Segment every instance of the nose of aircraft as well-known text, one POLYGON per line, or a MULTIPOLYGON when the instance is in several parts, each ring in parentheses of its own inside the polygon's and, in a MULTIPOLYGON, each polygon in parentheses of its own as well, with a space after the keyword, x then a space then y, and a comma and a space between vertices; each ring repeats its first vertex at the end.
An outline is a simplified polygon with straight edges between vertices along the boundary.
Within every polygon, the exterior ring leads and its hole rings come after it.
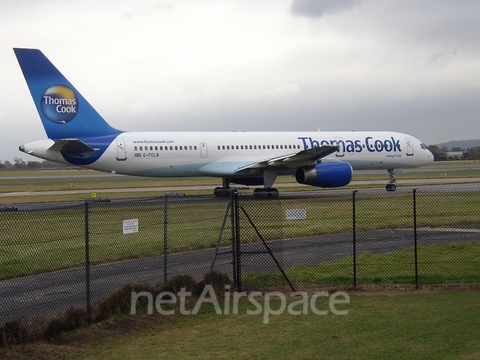
POLYGON ((430 150, 426 149, 425 151, 427 164, 428 164, 434 161, 434 156, 430 150))

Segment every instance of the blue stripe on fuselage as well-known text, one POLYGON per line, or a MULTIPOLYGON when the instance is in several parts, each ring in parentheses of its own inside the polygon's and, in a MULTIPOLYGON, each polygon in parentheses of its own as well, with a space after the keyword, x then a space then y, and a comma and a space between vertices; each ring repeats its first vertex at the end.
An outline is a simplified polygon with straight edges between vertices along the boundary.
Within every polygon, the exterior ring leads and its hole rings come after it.
POLYGON ((98 150, 90 154, 77 154, 79 155, 72 154, 62 153, 63 158, 68 162, 72 164, 82 166, 89 165, 93 163, 99 159, 110 145, 116 138, 119 135, 115 134, 108 135, 86 138, 81 138, 79 139, 93 148, 98 150))

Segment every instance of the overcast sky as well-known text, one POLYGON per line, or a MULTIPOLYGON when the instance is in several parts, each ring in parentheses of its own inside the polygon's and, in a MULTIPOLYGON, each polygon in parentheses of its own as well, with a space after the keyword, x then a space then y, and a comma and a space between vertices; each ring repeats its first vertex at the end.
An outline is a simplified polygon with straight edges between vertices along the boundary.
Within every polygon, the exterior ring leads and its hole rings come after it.
POLYGON ((15 0, 0 0, 0 160, 12 161, 15 156, 27 161, 36 159, 16 150, 19 144, 42 139, 46 136, 13 51, 13 47, 39 48, 113 127, 123 130, 166 131, 239 130, 243 131, 294 130, 391 130, 411 134, 429 145, 451 140, 480 138, 480 1, 468 0, 200 0, 15 0))

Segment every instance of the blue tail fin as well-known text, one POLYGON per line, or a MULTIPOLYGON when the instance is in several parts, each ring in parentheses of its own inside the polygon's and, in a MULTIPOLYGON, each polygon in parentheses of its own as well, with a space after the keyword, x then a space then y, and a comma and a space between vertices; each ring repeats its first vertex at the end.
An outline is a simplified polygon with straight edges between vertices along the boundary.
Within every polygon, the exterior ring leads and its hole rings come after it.
POLYGON ((119 134, 120 132, 109 125, 73 86, 39 50, 14 48, 14 50, 46 132, 48 137, 54 140, 72 138, 94 137, 119 134))

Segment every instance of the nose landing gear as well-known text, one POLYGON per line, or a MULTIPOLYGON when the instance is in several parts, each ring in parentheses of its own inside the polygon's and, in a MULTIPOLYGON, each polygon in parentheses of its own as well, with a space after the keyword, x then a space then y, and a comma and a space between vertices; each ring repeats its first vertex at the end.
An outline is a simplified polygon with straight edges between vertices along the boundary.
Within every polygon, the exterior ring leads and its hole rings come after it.
POLYGON ((394 191, 396 190, 396 186, 395 184, 396 180, 394 175, 395 171, 395 169, 388 169, 389 178, 389 182, 386 186, 386 190, 389 191, 394 191))

